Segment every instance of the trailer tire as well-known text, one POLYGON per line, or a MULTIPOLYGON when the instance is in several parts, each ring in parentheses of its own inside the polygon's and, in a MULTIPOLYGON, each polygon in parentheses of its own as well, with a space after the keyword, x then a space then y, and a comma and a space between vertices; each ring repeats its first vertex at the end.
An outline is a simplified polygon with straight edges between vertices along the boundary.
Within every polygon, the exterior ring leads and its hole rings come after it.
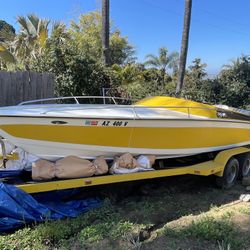
POLYGON ((239 161, 235 158, 233 157, 229 159, 224 169, 223 175, 222 177, 218 177, 216 178, 216 182, 217 186, 223 189, 228 189, 232 187, 235 183, 238 177, 239 169, 239 161))
POLYGON ((248 154, 245 154, 239 157, 239 179, 241 180, 245 177, 250 175, 250 153, 246 153, 248 154))

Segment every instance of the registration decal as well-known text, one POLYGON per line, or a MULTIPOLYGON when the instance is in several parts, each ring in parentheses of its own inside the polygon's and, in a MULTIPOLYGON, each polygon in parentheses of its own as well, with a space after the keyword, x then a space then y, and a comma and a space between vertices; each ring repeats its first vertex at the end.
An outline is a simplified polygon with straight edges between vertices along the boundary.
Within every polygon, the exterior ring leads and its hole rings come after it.
POLYGON ((85 125, 90 126, 97 126, 98 125, 98 121, 94 120, 86 120, 85 123, 85 125))
POLYGON ((114 121, 106 120, 104 121, 103 121, 101 125, 107 127, 111 126, 118 127, 125 127, 129 124, 128 123, 127 121, 122 121, 116 120, 114 121))

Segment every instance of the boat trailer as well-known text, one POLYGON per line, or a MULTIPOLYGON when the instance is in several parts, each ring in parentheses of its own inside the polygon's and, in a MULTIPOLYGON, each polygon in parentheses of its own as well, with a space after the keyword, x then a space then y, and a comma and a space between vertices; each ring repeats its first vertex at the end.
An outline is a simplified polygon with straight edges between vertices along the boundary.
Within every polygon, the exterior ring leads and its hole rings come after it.
MULTIPOLYGON (((245 158, 249 164, 245 167, 248 169, 242 169, 244 166, 239 166, 238 172, 243 171, 248 172, 245 174, 250 174, 250 145, 246 147, 239 147, 225 150, 218 152, 214 159, 199 163, 182 167, 170 166, 164 166, 163 160, 159 160, 159 165, 166 168, 165 169, 143 172, 111 175, 109 174, 101 176, 88 177, 73 179, 60 180, 44 181, 40 182, 30 181, 15 186, 29 193, 34 193, 50 191, 84 187, 93 186, 116 183, 126 182, 164 177, 183 175, 188 175, 186 174, 204 176, 215 175, 219 181, 221 187, 228 188, 223 183, 223 181, 227 181, 225 176, 226 170, 231 163, 230 159, 237 159, 237 162, 243 163, 245 158)), ((7 154, 3 138, 0 138, 0 145, 2 149, 2 155, 0 155, 0 160, 2 160, 2 165, 0 168, 5 168, 7 160, 18 160, 19 157, 17 153, 7 154)))

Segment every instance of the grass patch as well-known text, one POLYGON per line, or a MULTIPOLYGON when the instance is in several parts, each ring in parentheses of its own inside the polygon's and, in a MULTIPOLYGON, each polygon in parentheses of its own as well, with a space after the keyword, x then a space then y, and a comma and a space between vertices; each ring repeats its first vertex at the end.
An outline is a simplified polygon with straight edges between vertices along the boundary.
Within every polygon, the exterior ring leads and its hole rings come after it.
POLYGON ((62 240, 66 240, 78 234, 82 229, 87 227, 91 224, 99 220, 103 221, 107 218, 113 217, 117 217, 112 206, 108 200, 106 200, 101 208, 97 209, 90 210, 90 211, 77 217, 78 218, 60 220, 56 221, 47 221, 41 224, 26 227, 15 232, 15 233, 0 237, 0 249, 8 250, 9 249, 43 249, 46 247, 56 246, 60 245, 62 240))
POLYGON ((227 250, 242 249, 248 249, 250 244, 247 220, 250 214, 250 203, 237 202, 239 196, 244 190, 240 186, 233 191, 227 191, 209 188, 205 189, 201 192, 189 192, 186 182, 183 188, 179 188, 182 184, 178 182, 178 188, 172 189, 161 184, 158 189, 155 185, 146 190, 145 195, 138 192, 128 197, 123 198, 119 197, 119 201, 114 201, 112 204, 109 199, 105 200, 102 207, 92 210, 73 219, 66 219, 58 221, 47 221, 43 223, 28 226, 11 234, 0 236, 0 250, 26 249, 47 250, 56 249, 60 250, 73 249, 161 249, 206 249, 212 250, 216 249, 227 250))
POLYGON ((164 235, 172 237, 182 237, 193 238, 211 241, 216 242, 223 242, 223 246, 224 245, 230 246, 232 250, 235 249, 242 249, 243 245, 243 240, 238 237, 238 233, 236 228, 234 224, 226 217, 220 219, 216 219, 208 216, 204 216, 204 217, 192 222, 186 226, 173 228, 167 226, 164 230, 164 235))
POLYGON ((243 214, 250 215, 250 205, 244 205, 246 206, 242 206, 238 209, 238 213, 239 212, 243 214))
POLYGON ((102 240, 106 238, 117 239, 122 236, 131 231, 134 227, 133 223, 132 223, 125 221, 120 221, 114 222, 116 221, 111 221, 109 222, 101 223, 94 225, 87 226, 87 227, 82 230, 81 231, 78 236, 79 239, 83 242, 92 242, 102 240))
POLYGON ((44 249, 59 248, 62 246, 66 246, 74 243, 71 239, 77 238, 83 247, 86 243, 97 242, 106 238, 109 238, 113 240, 123 237, 128 234, 128 233, 146 227, 142 224, 135 224, 124 219, 117 211, 116 207, 109 202, 109 200, 105 200, 103 206, 100 208, 92 210, 73 219, 66 219, 58 221, 46 221, 45 223, 27 227, 23 229, 19 230, 14 233, 0 237, 0 249, 6 250, 21 249, 44 249))

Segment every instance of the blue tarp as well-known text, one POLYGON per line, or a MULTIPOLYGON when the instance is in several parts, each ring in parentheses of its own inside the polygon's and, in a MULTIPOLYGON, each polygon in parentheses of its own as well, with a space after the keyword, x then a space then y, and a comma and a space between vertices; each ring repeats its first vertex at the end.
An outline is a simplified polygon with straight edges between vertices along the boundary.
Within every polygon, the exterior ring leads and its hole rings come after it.
POLYGON ((0 185, 0 232, 11 230, 33 222, 41 222, 45 220, 54 220, 61 219, 67 217, 75 217, 82 213, 87 211, 92 208, 96 208, 101 206, 101 201, 97 198, 93 198, 81 200, 75 200, 64 202, 62 200, 68 192, 60 191, 50 192, 39 194, 33 196, 23 191, 12 185, 5 184, 1 182, 0 185))

